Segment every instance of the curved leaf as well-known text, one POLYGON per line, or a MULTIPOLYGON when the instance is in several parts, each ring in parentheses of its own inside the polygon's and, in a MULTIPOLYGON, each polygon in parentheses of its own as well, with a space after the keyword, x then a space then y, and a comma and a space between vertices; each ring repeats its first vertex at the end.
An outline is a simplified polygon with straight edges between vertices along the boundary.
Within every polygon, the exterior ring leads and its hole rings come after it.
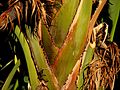
POLYGON ((17 26, 16 25, 15 32, 15 33, 17 37, 18 38, 21 45, 23 49, 24 54, 25 56, 28 69, 29 77, 30 77, 30 81, 32 89, 32 90, 36 90, 36 89, 38 86, 39 85, 38 78, 34 63, 32 58, 31 55, 30 49, 26 40, 22 32, 20 32, 20 28, 17 26))
POLYGON ((10 83, 11 82, 14 75, 20 65, 20 61, 18 59, 17 62, 8 76, 2 88, 2 90, 8 90, 10 83))

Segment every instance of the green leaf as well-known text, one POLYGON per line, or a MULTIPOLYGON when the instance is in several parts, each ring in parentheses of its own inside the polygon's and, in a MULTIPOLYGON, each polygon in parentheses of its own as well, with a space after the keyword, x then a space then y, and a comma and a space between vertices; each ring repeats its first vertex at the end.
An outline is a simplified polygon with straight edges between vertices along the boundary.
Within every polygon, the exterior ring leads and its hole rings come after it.
POLYGON ((44 47, 44 51, 45 50, 49 60, 50 64, 53 64, 55 58, 58 52, 58 48, 56 47, 55 46, 49 33, 46 27, 44 26, 46 25, 42 25, 42 42, 44 47))
POLYGON ((77 90, 83 90, 82 86, 83 86, 84 80, 83 76, 84 77, 83 75, 87 75, 86 71, 87 73, 87 70, 84 70, 87 68, 91 61, 93 56, 95 47, 95 43, 91 44, 88 43, 88 44, 84 53, 83 52, 82 64, 80 68, 80 71, 77 85, 77 90))
POLYGON ((120 11, 120 0, 109 0, 110 4, 109 2, 109 12, 110 18, 112 21, 112 28, 110 36, 110 41, 113 41, 115 31, 118 20, 120 11))
POLYGON ((14 90, 17 90, 17 88, 19 85, 18 79, 17 78, 14 88, 14 90))
POLYGON ((50 30, 52 36, 54 39, 56 46, 61 47, 61 45, 62 45, 65 38, 68 32, 69 28, 69 27, 72 22, 78 6, 80 2, 80 0, 65 0, 65 2, 62 6, 60 10, 57 14, 52 23, 52 27, 51 25, 50 30))
POLYGON ((29 44, 31 48, 34 59, 39 69, 39 73, 40 72, 43 70, 42 74, 43 76, 39 78, 41 78, 45 81, 48 81, 46 83, 48 88, 50 89, 48 90, 57 90, 58 86, 57 84, 58 84, 56 80, 56 78, 52 72, 51 71, 49 66, 48 65, 47 60, 44 54, 44 52, 40 45, 39 46, 39 41, 37 37, 35 35, 34 37, 32 33, 30 33, 31 29, 30 27, 28 28, 27 24, 26 27, 27 36, 29 40, 29 44))
POLYGON ((8 76, 2 88, 2 90, 8 90, 9 87, 13 77, 16 71, 20 65, 20 61, 18 60, 17 62, 8 76))
POLYGON ((4 64, 3 68, 1 64, 2 69, 0 70, 3 70, 10 65, 10 64, 14 61, 13 60, 9 61, 5 66, 4 64))
POLYGON ((66 81, 69 74, 70 74, 76 62, 80 57, 80 55, 83 51, 86 43, 88 30, 88 27, 90 19, 92 6, 92 0, 81 0, 81 2, 78 7, 77 12, 74 19, 73 18, 73 22, 70 27, 69 31, 70 31, 64 44, 63 45, 53 66, 54 71, 57 78, 59 82, 60 86, 61 86, 65 83, 65 79, 66 81))
POLYGON ((38 78, 34 63, 32 58, 31 55, 30 49, 26 40, 22 32, 20 32, 20 28, 17 26, 16 25, 15 32, 15 33, 17 37, 18 38, 23 50, 25 57, 28 69, 29 76, 30 78, 30 82, 32 89, 32 90, 36 90, 37 86, 39 85, 38 78))

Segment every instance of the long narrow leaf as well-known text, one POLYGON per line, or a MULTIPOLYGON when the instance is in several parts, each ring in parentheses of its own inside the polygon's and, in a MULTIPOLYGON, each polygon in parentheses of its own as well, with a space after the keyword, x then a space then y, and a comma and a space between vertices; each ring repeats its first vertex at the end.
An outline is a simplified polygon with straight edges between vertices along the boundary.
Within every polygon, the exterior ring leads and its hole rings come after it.
POLYGON ((34 63, 33 64, 33 59, 32 59, 29 47, 27 42, 22 32, 20 32, 20 30, 18 26, 16 26, 15 31, 15 33, 17 37, 18 38, 21 45, 23 49, 23 51, 25 56, 28 69, 29 77, 30 77, 30 81, 32 89, 32 90, 36 90, 37 86, 39 85, 38 80, 38 78, 34 63))
POLYGON ((59 52, 58 57, 57 57, 55 62, 53 66, 53 67, 55 74, 56 75, 60 85, 61 87, 65 82, 66 79, 67 81, 67 77, 72 70, 72 69, 74 66, 76 62, 80 57, 80 54, 83 52, 86 42, 88 30, 88 25, 90 20, 92 4, 92 0, 81 0, 81 3, 80 3, 76 14, 72 24, 71 24, 70 28, 69 32, 70 31, 64 44, 59 52))
POLYGON ((26 26, 27 35, 29 40, 29 42, 32 52, 34 56, 33 56, 38 67, 40 71, 39 72, 43 70, 43 73, 40 74, 45 75, 40 77, 41 78, 45 81, 48 81, 46 83, 48 88, 50 89, 48 90, 57 90, 58 88, 58 82, 56 81, 56 77, 54 75, 51 71, 49 66, 48 65, 47 60, 44 54, 43 50, 39 44, 39 41, 37 37, 35 35, 34 37, 32 33, 29 32, 31 31, 30 28, 29 28, 26 26))
POLYGON ((55 58, 58 52, 58 48, 56 47, 55 47, 54 43, 53 43, 50 35, 46 27, 44 26, 46 25, 42 25, 42 42, 47 55, 49 60, 50 64, 53 64, 55 58))
POLYGON ((109 10, 110 18, 112 21, 112 28, 110 36, 110 41, 113 41, 115 31, 117 23, 119 17, 120 11, 120 0, 109 0, 110 4, 109 5, 109 10))
POLYGON ((20 65, 20 61, 18 60, 17 62, 8 76, 2 88, 2 90, 8 90, 10 83, 11 82, 14 75, 20 65))
POLYGON ((69 27, 72 22, 78 6, 80 2, 80 0, 65 0, 65 2, 62 6, 60 10, 57 14, 52 23, 52 25, 50 29, 51 34, 53 37, 55 42, 58 47, 62 47, 60 46, 62 45, 65 38, 68 32, 69 28, 69 27))
POLYGON ((83 79, 84 75, 86 75, 87 70, 84 70, 87 68, 91 61, 93 56, 95 47, 95 43, 91 44, 88 43, 87 48, 86 46, 86 50, 83 54, 82 64, 80 70, 79 77, 77 85, 77 88, 78 86, 77 90, 83 90, 82 86, 83 86, 84 81, 84 77, 83 79))

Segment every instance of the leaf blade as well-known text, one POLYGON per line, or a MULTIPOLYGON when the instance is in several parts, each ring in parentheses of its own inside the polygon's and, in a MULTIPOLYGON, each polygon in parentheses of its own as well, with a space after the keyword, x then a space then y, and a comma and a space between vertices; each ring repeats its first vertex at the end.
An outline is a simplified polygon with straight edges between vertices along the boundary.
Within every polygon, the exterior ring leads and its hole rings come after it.
POLYGON ((57 14, 53 21, 52 22, 52 26, 50 28, 50 32, 52 36, 54 39, 55 43, 57 47, 61 47, 61 46, 63 43, 66 36, 68 32, 69 27, 72 22, 72 20, 74 17, 75 13, 77 9, 78 3, 79 5, 80 0, 66 0, 64 4, 62 6, 60 10, 57 14))
POLYGON ((92 0, 81 0, 81 2, 79 6, 75 17, 72 24, 71 23, 70 31, 69 29, 70 33, 68 35, 66 40, 64 44, 59 52, 58 57, 57 57, 55 62, 53 66, 54 71, 57 78, 59 82, 60 86, 61 86, 66 82, 64 81, 68 78, 67 77, 70 73, 76 62, 80 57, 80 55, 84 49, 87 37, 88 29, 88 25, 90 20, 91 12, 92 4, 92 0))
POLYGON ((44 51, 43 50, 39 44, 39 41, 37 37, 32 35, 30 32, 31 31, 29 26, 29 29, 27 25, 26 24, 26 28, 27 36, 29 40, 30 46, 32 50, 32 52, 34 56, 33 56, 38 68, 40 71, 39 72, 43 70, 43 73, 41 74, 45 75, 41 78, 45 81, 48 81, 46 83, 48 88, 50 89, 48 90, 57 90, 59 88, 56 78, 52 72, 47 62, 46 56, 44 55, 44 51))
POLYGON ((27 42, 22 32, 20 32, 20 28, 17 26, 16 25, 15 32, 15 33, 17 37, 18 38, 23 50, 25 57, 28 69, 28 71, 30 79, 31 86, 33 90, 37 90, 36 89, 39 84, 38 81, 38 77, 35 67, 34 63, 32 59, 29 47, 27 42))
POLYGON ((17 61, 17 62, 8 76, 2 88, 2 90, 7 90, 9 88, 10 82, 11 82, 14 75, 20 65, 20 60, 17 61))
POLYGON ((110 35, 110 41, 113 41, 115 31, 118 19, 120 15, 119 16, 120 10, 120 0, 109 0, 110 3, 109 8, 108 10, 110 15, 110 19, 112 20, 112 27, 110 35))

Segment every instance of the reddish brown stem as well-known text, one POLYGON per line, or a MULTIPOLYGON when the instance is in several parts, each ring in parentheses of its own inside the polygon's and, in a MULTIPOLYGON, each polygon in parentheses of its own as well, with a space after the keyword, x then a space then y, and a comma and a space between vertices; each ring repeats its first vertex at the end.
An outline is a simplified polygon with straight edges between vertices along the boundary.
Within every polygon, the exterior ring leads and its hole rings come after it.
POLYGON ((93 29, 96 21, 99 15, 103 8, 106 3, 107 0, 100 0, 98 7, 93 15, 91 21, 90 19, 89 30, 88 37, 89 41, 90 39, 92 32, 93 29))

